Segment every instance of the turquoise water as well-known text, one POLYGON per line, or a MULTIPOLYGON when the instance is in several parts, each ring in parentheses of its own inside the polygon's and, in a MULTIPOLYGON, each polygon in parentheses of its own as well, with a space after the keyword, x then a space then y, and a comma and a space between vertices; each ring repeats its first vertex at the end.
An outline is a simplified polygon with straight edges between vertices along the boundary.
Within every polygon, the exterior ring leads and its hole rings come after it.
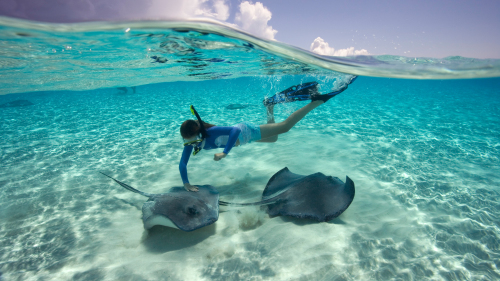
MULTIPOLYGON (((190 160, 188 168, 191 183, 215 185, 225 201, 256 201, 271 175, 285 167, 298 174, 321 172, 344 179, 347 174, 356 183, 356 195, 352 204, 341 216, 326 224, 280 217, 270 218, 259 208, 231 209, 221 213, 215 224, 190 233, 158 226, 148 232, 143 229, 140 209, 145 198, 119 187, 97 172, 102 171, 145 192, 160 193, 182 182, 177 168, 183 145, 178 132, 181 121, 192 117, 188 105, 194 104, 204 120, 217 125, 230 125, 244 120, 262 125, 266 120, 263 98, 302 81, 319 81, 322 92, 335 88, 347 76, 330 69, 346 67, 332 58, 323 58, 329 69, 305 61, 309 53, 295 50, 286 57, 258 38, 236 39, 229 29, 222 35, 203 35, 206 29, 189 32, 156 29, 136 34, 170 34, 168 48, 160 47, 165 38, 150 36, 122 37, 125 31, 77 31, 83 33, 61 33, 27 25, 15 27, 7 24, 3 27, 2 71, 0 104, 20 100, 29 100, 33 105, 0 108, 0 248, 0 269, 4 280, 498 280, 500 276, 500 92, 500 79, 478 74, 478 62, 459 58, 461 70, 451 71, 424 61, 416 73, 410 64, 397 64, 379 57, 345 59, 354 74, 362 70, 390 77, 388 69, 406 69, 407 78, 438 78, 450 71, 449 78, 464 75, 476 75, 476 79, 448 80, 430 80, 360 77, 343 93, 313 111, 274 144, 256 143, 234 148, 226 159, 214 163, 212 151, 205 151, 190 160), (232 110, 225 108, 230 104, 246 104, 247 108, 232 110), (188 41, 194 34, 213 43, 188 41), (167 63, 156 62, 152 56, 167 58, 167 63), (94 53, 85 53, 91 44, 94 53), (301 61, 290 60, 295 54, 301 61)), ((275 106, 276 118, 279 122, 306 103, 297 102, 275 106)), ((479 62, 495 73, 495 61, 479 62)))

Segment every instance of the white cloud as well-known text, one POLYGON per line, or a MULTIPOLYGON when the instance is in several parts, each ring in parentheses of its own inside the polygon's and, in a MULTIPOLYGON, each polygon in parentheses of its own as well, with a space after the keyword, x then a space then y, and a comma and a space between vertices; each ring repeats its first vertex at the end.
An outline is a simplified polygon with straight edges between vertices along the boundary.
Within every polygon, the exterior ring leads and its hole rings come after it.
POLYGON ((277 31, 267 24, 271 20, 272 12, 260 2, 253 3, 247 0, 239 3, 239 11, 235 16, 235 23, 226 22, 230 15, 230 0, 109 0, 75 0, 71 1, 55 0, 0 0, 0 15, 41 21, 58 22, 71 22, 105 20, 115 21, 142 20, 184 20, 196 17, 208 17, 221 21, 230 26, 236 27, 263 38, 273 40, 277 31))
POLYGON ((199 16, 205 17, 209 17, 224 21, 229 17, 229 7, 226 3, 226 0, 186 0, 180 1, 176 0, 174 1, 170 0, 166 1, 162 0, 151 0, 150 3, 148 15, 149 17, 153 16, 153 17, 173 19, 182 19, 199 16))
POLYGON ((115 21, 140 20, 184 20, 196 17, 207 17, 222 21, 227 25, 236 27, 263 38, 273 40, 277 31, 268 24, 272 17, 271 11, 260 2, 253 2, 245 0, 239 4, 239 10, 235 16, 235 23, 226 22, 230 15, 230 0, 109 0, 75 0, 71 1, 55 0, 0 0, 0 11, 3 16, 17 17, 40 21, 59 22, 71 22, 105 20, 115 21))
POLYGON ((229 7, 230 6, 226 5, 225 0, 214 0, 214 4, 213 4, 215 11, 215 12, 217 15, 217 19, 224 21, 229 17, 229 7))
POLYGON ((335 50, 334 48, 329 46, 329 44, 320 37, 317 37, 312 43, 310 47, 310 51, 321 55, 332 56, 348 56, 365 55, 369 55, 368 51, 364 49, 358 50, 354 50, 354 47, 352 47, 344 49, 335 50))
POLYGON ((243 30, 266 39, 274 40, 274 37, 277 31, 268 25, 268 21, 272 18, 272 14, 262 3, 258 2, 254 4, 248 1, 244 1, 239 5, 240 11, 236 14, 235 21, 243 30))

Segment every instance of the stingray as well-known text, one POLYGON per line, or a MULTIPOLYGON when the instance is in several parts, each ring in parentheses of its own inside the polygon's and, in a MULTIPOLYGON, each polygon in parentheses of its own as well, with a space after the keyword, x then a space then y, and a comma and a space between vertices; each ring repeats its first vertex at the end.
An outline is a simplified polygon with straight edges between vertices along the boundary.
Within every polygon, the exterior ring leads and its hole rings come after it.
POLYGON ((27 100, 16 100, 14 101, 13 101, 1 104, 0 107, 0 108, 15 107, 29 106, 34 104, 27 100))
POLYGON ((143 215, 142 217, 144 228, 149 229, 156 225, 161 225, 178 229, 189 232, 212 224, 218 220, 219 212, 219 207, 218 203, 219 197, 219 193, 213 186, 207 185, 198 186, 199 192, 190 192, 185 190, 184 187, 172 187, 167 193, 157 194, 146 193, 138 190, 107 175, 102 173, 104 175, 112 179, 123 187, 130 191, 140 194, 149 198, 143 205, 142 210, 143 215))
POLYGON ((172 187, 167 193, 153 194, 142 192, 105 174, 102 174, 112 179, 123 187, 130 191, 140 194, 149 198, 142 208, 144 229, 149 229, 156 225, 161 225, 176 228, 185 231, 192 231, 214 223, 218 220, 219 212, 219 205, 239 207, 258 205, 266 205, 268 214, 272 217, 277 216, 288 216, 306 219, 311 219, 321 222, 328 221, 338 216, 348 208, 354 197, 355 189, 353 181, 347 176, 345 184, 338 178, 318 173, 305 176, 292 173, 286 167, 271 177, 264 190, 261 201, 250 203, 237 203, 220 201, 218 192, 212 185, 199 185, 199 192, 190 192, 181 187, 172 187))
POLYGON ((343 213, 349 206, 354 199, 355 191, 355 186, 353 181, 347 176, 345 185, 339 178, 325 175, 321 173, 317 173, 306 176, 293 173, 286 167, 271 177, 264 190, 261 201, 252 203, 235 203, 219 201, 220 205, 233 206, 267 205, 267 212, 271 217, 278 216, 287 216, 305 219, 310 219, 322 222, 329 221, 343 213))

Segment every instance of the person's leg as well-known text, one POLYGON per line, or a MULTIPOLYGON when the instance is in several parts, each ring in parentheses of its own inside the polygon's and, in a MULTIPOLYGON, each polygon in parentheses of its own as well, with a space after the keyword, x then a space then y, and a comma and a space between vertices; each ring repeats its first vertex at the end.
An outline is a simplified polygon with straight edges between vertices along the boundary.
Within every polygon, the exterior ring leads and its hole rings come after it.
POLYGON ((323 101, 319 100, 310 103, 291 114, 287 119, 279 123, 266 124, 260 125, 261 135, 261 139, 264 140, 277 135, 282 134, 289 131, 292 127, 304 117, 311 111, 315 108, 324 103, 323 101))
MULTIPOLYGON (((267 116, 267 124, 273 124, 275 123, 274 114, 274 105, 275 104, 266 106, 267 116)), ((263 139, 256 141, 259 142, 276 142, 278 139, 278 135, 276 135, 266 138, 261 138, 263 139)))

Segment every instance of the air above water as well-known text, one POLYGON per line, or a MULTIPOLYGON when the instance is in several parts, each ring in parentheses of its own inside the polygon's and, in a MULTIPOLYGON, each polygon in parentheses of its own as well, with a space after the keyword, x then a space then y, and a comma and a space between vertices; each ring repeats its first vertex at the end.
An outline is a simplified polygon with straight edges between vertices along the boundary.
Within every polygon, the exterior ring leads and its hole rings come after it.
MULTIPOLYGON (((455 57, 439 59, 385 56, 339 58, 323 57, 277 42, 269 42, 212 22, 152 22, 105 24, 50 25, 2 18, 0 29, 0 149, 0 271, 4 280, 496 280, 500 279, 500 90, 500 61, 455 57), (145 199, 114 184, 98 172, 104 172, 146 193, 161 193, 182 184, 178 167, 184 143, 178 131, 182 121, 193 118, 188 106, 194 105, 204 121, 224 127, 245 121, 264 125, 267 117, 263 99, 302 82, 318 81, 321 94, 336 90, 353 75, 359 76, 343 93, 315 109, 275 143, 255 143, 233 148, 224 160, 213 162, 214 151, 203 151, 191 158, 188 167, 190 182, 215 186, 224 201, 258 202, 270 177, 285 167, 302 176, 319 172, 344 179, 346 175, 356 183, 356 194, 349 208, 337 218, 325 223, 284 217, 269 217, 261 207, 230 208, 220 213, 218 222, 192 232, 159 226, 144 231, 140 211, 145 199)), ((275 105, 275 116, 278 123, 309 101, 275 105)))

